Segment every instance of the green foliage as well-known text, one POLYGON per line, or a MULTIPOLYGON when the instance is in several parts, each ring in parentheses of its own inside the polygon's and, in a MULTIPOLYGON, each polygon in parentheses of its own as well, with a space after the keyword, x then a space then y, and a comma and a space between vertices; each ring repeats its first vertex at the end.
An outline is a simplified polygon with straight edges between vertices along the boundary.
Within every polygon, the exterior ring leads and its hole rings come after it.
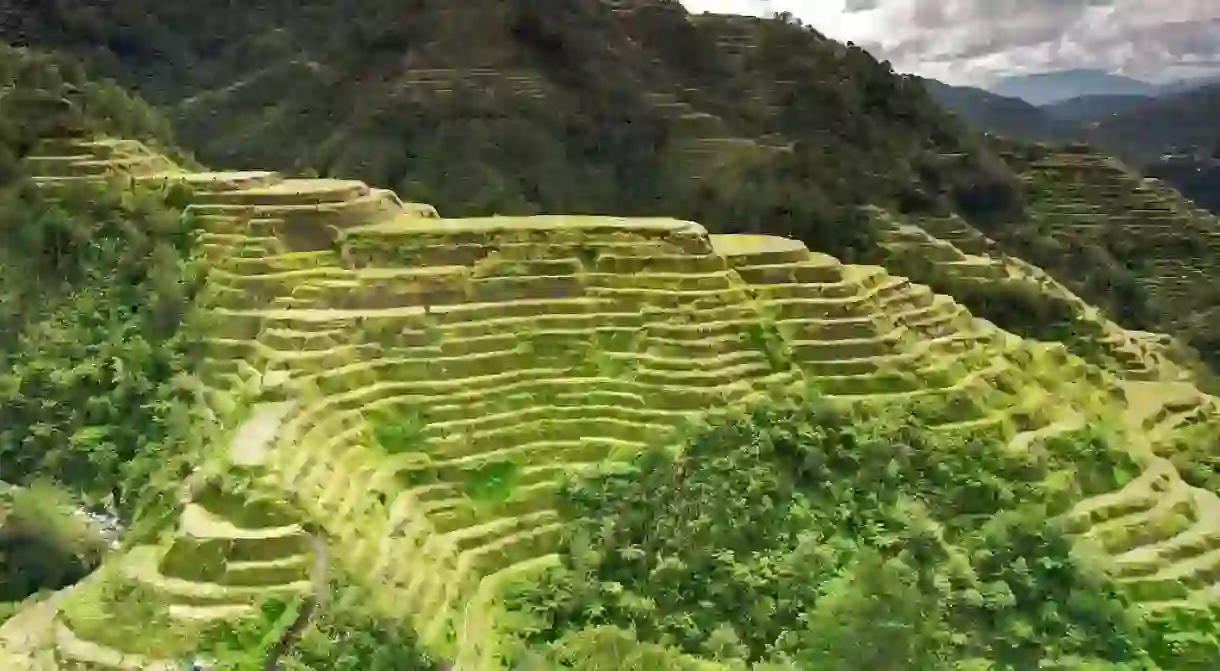
MULTIPOLYGON (((788 19, 761 23, 753 52, 738 66, 715 48, 711 36, 668 9, 656 9, 655 21, 619 21, 600 5, 531 0, 471 5, 464 23, 416 2, 410 27, 388 19, 402 7, 385 3, 284 3, 201 14, 184 6, 129 0, 146 35, 55 6, 46 25, 69 24, 63 44, 76 50, 107 41, 115 59, 148 73, 162 100, 177 104, 192 87, 217 91, 180 104, 180 120, 211 159, 365 178, 455 215, 574 210, 673 215, 700 220, 716 230, 787 234, 853 262, 876 254, 877 232, 856 206, 870 201, 905 212, 959 211, 990 232, 1002 231, 1021 214, 1020 189, 1010 169, 933 105, 921 86, 853 46, 843 48, 788 19), (448 98, 413 99, 396 76, 363 76, 411 69, 420 44, 444 60, 483 23, 502 27, 446 65, 510 62, 538 76, 543 98, 480 93, 480 86, 459 83, 448 98), (650 91, 683 91, 698 108, 720 114, 724 133, 769 140, 771 146, 709 152, 688 166, 686 129, 651 100, 650 91), (183 47, 168 49, 172 30, 182 30, 183 47), (265 23, 276 35, 242 34, 265 23), (651 52, 671 65, 654 68, 651 52)), ((1088 430, 1016 452, 990 438, 945 439, 923 423, 974 416, 980 410, 969 401, 910 410, 903 420, 849 413, 812 400, 757 407, 699 433, 677 452, 654 449, 617 472, 570 484, 563 507, 573 525, 561 570, 511 593, 508 604, 523 619, 521 663, 587 669, 912 669, 1153 668, 1144 647, 1161 656, 1184 636, 1170 625, 1147 637, 1112 583, 1090 567, 1053 520, 1077 500, 1124 485, 1137 469, 1110 437, 1088 430)), ((108 183, 47 197, 22 182, 18 159, 46 129, 8 106, 0 127, 0 234, 0 470, 22 482, 46 474, 95 499, 113 498, 123 511, 172 506, 166 491, 202 452, 189 438, 191 396, 182 380, 193 359, 190 305, 201 277, 190 261, 193 227, 180 213, 185 196, 108 183)), ((324 600, 263 602, 257 617, 206 631, 201 649, 228 669, 261 669, 285 652, 284 669, 434 669, 401 623, 370 614, 371 594, 333 587, 324 600)), ((75 629, 98 637, 140 637, 138 629, 171 628, 154 593, 119 581, 84 600, 94 613, 69 616, 75 629)), ((1056 264, 1087 263, 1102 269, 1079 282, 1129 323, 1143 323, 1147 302, 1129 269, 1140 253, 1120 240, 1104 250, 1075 244, 1056 264)), ((165 123, 113 85, 86 83, 73 104, 94 127, 126 136, 168 138, 165 123)), ((1054 337, 1074 338, 1065 308, 1003 291, 976 297, 981 310, 1054 337)), ((424 426, 419 415, 385 412, 370 419, 372 437, 390 455, 417 452, 424 426)), ((57 106, 81 77, 71 66, 42 66, 9 77, 40 92, 25 102, 57 106)), ((470 473, 462 488, 475 501, 496 503, 511 495, 520 467, 505 461, 470 473)), ((81 559, 53 518, 12 514, 2 533, 36 535, 58 553, 81 559)), ((771 324, 742 334, 779 369, 790 362, 771 324)), ((13 599, 74 578, 53 565, 47 575, 5 583, 13 599)), ((1025 227, 1009 237, 1046 256, 1045 240, 1025 227)), ((619 375, 597 348, 589 347, 588 366, 619 375)), ((271 506, 248 505, 250 516, 272 518, 271 506)), ((421 467, 402 479, 438 477, 421 467)), ((905 381, 893 372, 879 386, 905 381)))
POLYGON ((255 615, 237 621, 217 623, 202 634, 195 654, 200 658, 212 660, 220 668, 236 671, 262 671, 272 664, 285 671, 431 671, 438 667, 418 646, 405 623, 375 615, 371 605, 372 596, 350 579, 336 578, 324 586, 326 592, 301 599, 264 599, 255 615))
POLYGON ((773 370, 785 370, 791 366, 791 355, 782 336, 773 322, 760 320, 756 322, 750 322, 741 335, 742 340, 750 347, 762 351, 766 356, 773 370))
POLYGON ((691 440, 679 454, 651 451, 620 471, 572 483, 567 512, 578 523, 566 549, 564 569, 511 592, 507 603, 526 618, 520 632, 524 642, 540 650, 571 633, 607 624, 636 632, 642 641, 725 662, 763 662, 815 669, 891 668, 949 669, 968 662, 1006 668, 1034 668, 1040 659, 1078 657, 1107 663, 1143 659, 1137 622, 1108 582, 1077 557, 1064 533, 1049 522, 1054 511, 1086 494, 1060 491, 1067 467, 1089 472, 1093 466, 1076 458, 1090 451, 1115 452, 1106 442, 1085 437, 1076 445, 1059 445, 1056 455, 1015 454, 987 440, 948 441, 915 424, 849 414, 817 402, 766 405, 713 426, 691 440))
POLYGON ((1214 418, 1207 421, 1177 429, 1168 443, 1160 446, 1158 451, 1175 465, 1184 480, 1190 484, 1210 491, 1220 493, 1220 451, 1216 450, 1220 443, 1220 420, 1214 418))
POLYGON ((55 590, 76 582, 97 566, 106 550, 106 541, 83 519, 74 513, 76 503, 64 492, 45 482, 36 482, 27 488, 10 488, 0 491, 0 602, 14 602, 23 600, 43 590, 55 590))
POLYGON ((404 199, 432 203, 448 216, 582 212, 677 216, 697 220, 718 231, 761 230, 796 235, 814 248, 856 260, 871 250, 872 231, 851 209, 866 202, 914 211, 962 207, 968 215, 1000 221, 1020 211, 1020 195, 1010 172, 929 97, 915 79, 900 75, 859 47, 845 47, 790 21, 745 24, 757 47, 740 63, 718 46, 718 28, 692 21, 679 4, 667 2, 625 16, 600 3, 567 3, 550 0, 476 1, 455 16, 446 6, 422 2, 275 2, 228 8, 222 18, 204 9, 140 0, 122 0, 123 26, 65 3, 17 17, 25 37, 79 56, 96 71, 115 76, 171 111, 178 131, 211 165, 247 165, 360 179, 396 190, 404 199), (414 69, 456 71, 440 96, 411 77, 414 69), (688 112, 715 115, 708 129, 689 127, 691 113, 658 103, 654 93, 691 105, 688 112), (491 66, 515 79, 463 78, 470 70, 491 66), (746 141, 690 153, 691 141, 726 139, 746 141), (476 44, 468 40, 471 28, 487 36, 476 44))
POLYGON ((418 413, 412 412, 401 413, 388 410, 383 410, 374 414, 369 420, 369 425, 374 439, 381 448, 390 454, 399 454, 410 451, 418 450, 422 439, 423 421, 418 413))
POLYGON ((5 357, 0 391, 0 469, 18 483, 37 474, 57 480, 97 501, 111 496, 115 504, 129 510, 135 494, 178 452, 174 439, 182 437, 187 418, 181 411, 195 400, 175 382, 190 366, 194 342, 183 327, 202 276, 188 260, 193 242, 191 221, 180 214, 184 194, 108 184, 73 188, 53 199, 22 184, 0 195, 0 275, 0 353, 5 357))
POLYGON ((514 461, 504 460, 490 462, 481 466, 474 470, 469 472, 463 485, 463 492, 472 499, 478 502, 501 502, 507 499, 513 492, 520 474, 521 466, 514 461))
POLYGON ((1003 329, 1028 339, 1050 342, 1061 342, 1074 354, 1096 365, 1107 365, 1105 347, 1097 340, 1101 335, 1093 325, 1078 319, 1080 309, 1065 298, 1040 290, 1031 282, 1020 281, 1004 282, 956 282, 949 278, 942 279, 931 277, 929 283, 937 292, 953 296, 954 300, 968 308, 974 316, 988 320, 1003 329))
POLYGON ((141 140, 189 167, 196 165, 191 157, 177 149, 169 124, 158 112, 111 81, 88 79, 80 64, 68 56, 0 44, 0 87, 7 89, 0 101, 0 172, 0 182, 7 183, 19 172, 17 161, 25 156, 38 138, 72 129, 88 132, 103 132, 119 137, 141 140))
POLYGON ((1004 251, 1024 259, 1044 269, 1074 292, 1103 310, 1113 319, 1127 328, 1148 330, 1154 328, 1157 317, 1155 309, 1146 289, 1139 283, 1126 258, 1115 248, 1092 244, 1069 236, 1053 236, 1039 230, 1037 220, 1031 220, 1020 224, 984 229, 986 233, 1000 243, 1004 251))
POLYGON ((96 574, 96 578, 83 583, 72 594, 62 613, 65 623, 80 637, 118 650, 163 658, 173 658, 190 649, 195 633, 168 615, 168 602, 158 591, 124 574, 118 567, 104 564, 96 574))
POLYGON ((657 669, 680 671, 744 671, 746 666, 738 662, 729 666, 707 663, 664 646, 640 642, 633 631, 611 626, 599 626, 567 634, 544 650, 526 652, 516 668, 522 671, 543 671, 557 668, 584 671, 651 671, 657 669))
POLYGON ((223 622, 215 625, 201 635, 198 651, 201 657, 212 660, 221 668, 237 671, 263 671, 282 638, 290 631, 300 615, 303 604, 295 600, 265 599, 259 605, 257 615, 232 622, 223 622))
POLYGON ((309 625, 281 662, 284 671, 431 671, 438 668, 438 664, 422 651, 406 625, 375 614, 369 606, 373 597, 350 580, 338 578, 332 581, 324 606, 319 607, 309 625))

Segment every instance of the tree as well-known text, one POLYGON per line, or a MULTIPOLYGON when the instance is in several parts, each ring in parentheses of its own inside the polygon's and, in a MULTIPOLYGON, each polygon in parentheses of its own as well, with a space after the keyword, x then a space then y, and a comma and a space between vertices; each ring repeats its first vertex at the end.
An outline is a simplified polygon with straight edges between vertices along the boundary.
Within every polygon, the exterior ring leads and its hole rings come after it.
POLYGON ((809 615, 804 633, 799 637, 804 645, 791 652, 790 657, 800 662, 800 667, 825 671, 852 671, 865 668, 883 671, 942 669, 948 656, 944 646, 949 633, 943 620, 945 604, 940 595, 924 592, 919 583, 919 572, 897 559, 884 560, 876 551, 867 551, 857 558, 847 574, 832 579, 822 587, 822 594, 809 615))
POLYGON ((75 503, 65 492, 46 482, 37 482, 26 488, 19 487, 9 488, 2 493, 0 504, 0 602, 21 600, 39 591, 56 590, 76 582, 96 567, 107 549, 106 542, 88 522, 76 513, 75 503))

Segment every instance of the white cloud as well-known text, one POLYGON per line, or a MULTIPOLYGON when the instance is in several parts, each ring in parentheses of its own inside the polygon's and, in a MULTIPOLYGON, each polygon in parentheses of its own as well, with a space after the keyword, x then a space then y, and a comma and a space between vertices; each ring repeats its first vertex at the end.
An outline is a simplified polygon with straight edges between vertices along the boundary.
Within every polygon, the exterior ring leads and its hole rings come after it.
POLYGON ((846 12, 847 3, 860 4, 858 0, 684 0, 683 4, 690 12, 705 12, 743 14, 765 16, 784 11, 788 11, 832 38, 844 41, 865 41, 875 39, 883 25, 879 20, 884 17, 878 12, 872 11, 858 12, 846 12))
POLYGON ((1220 67, 1220 0, 774 0, 683 0, 689 10, 764 15, 787 10, 833 38, 867 46, 877 56, 892 60, 896 68, 959 83, 981 83, 999 74, 1082 67, 1108 69, 1155 80, 1220 67))

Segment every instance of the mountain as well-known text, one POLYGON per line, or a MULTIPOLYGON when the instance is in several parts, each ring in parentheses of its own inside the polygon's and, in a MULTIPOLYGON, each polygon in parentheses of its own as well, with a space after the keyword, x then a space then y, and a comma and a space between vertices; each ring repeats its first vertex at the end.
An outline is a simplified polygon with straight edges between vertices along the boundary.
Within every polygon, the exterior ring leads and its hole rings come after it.
POLYGON ((1098 125, 1093 134, 1094 140, 1133 159, 1145 162, 1154 160, 1165 154, 1191 154, 1210 156, 1220 142, 1220 84, 1212 84, 1161 97, 1105 120, 1098 125))
POLYGON ((1038 107, 1022 101, 967 87, 952 87, 929 79, 925 84, 938 103, 959 115, 975 130, 1012 138, 1034 141, 1084 141, 1105 149, 1123 158, 1149 175, 1165 179, 1201 205, 1220 213, 1220 176, 1213 161, 1220 139, 1220 84, 1195 81, 1189 86, 1163 87, 1158 95, 1086 95, 1038 107))
POLYGON ((1087 124, 1098 122, 1133 110, 1155 99, 1153 96, 1130 94, 1096 94, 1076 97, 1042 106, 1040 110, 1050 118, 1062 122, 1087 124))
POLYGON ((550 2, 539 0, 467 2, 460 13, 438 1, 263 3, 227 10, 223 19, 184 4, 131 0, 119 4, 131 15, 131 28, 101 21, 97 3, 62 3, 31 10, 22 34, 77 55, 160 104, 181 138, 207 163, 358 178, 456 214, 570 211, 678 214, 722 230, 766 226, 793 233, 846 255, 863 228, 839 226, 850 207, 874 201, 916 209, 964 205, 969 216, 1004 217, 1018 209, 1014 178, 981 144, 933 103, 922 88, 899 77, 861 49, 836 43, 806 26, 747 17, 691 16, 677 2, 550 2), (485 35, 475 46, 468 43, 472 25, 485 35))
POLYGON ((957 114, 974 129, 1006 136, 1035 139, 1053 139, 1069 128, 1057 122, 1047 111, 1018 98, 1002 96, 980 88, 949 85, 933 79, 922 79, 924 86, 937 103, 957 114))
POLYGON ((1168 155, 1145 165, 1143 171, 1150 177, 1161 179, 1175 187, 1197 204, 1214 212, 1220 212, 1220 146, 1212 157, 1183 155, 1168 155))
POLYGON ((1141 95, 1154 96, 1158 88, 1150 83, 1100 70, 1084 69, 1073 69, 1027 75, 1013 75, 1002 77, 987 88, 998 95, 1023 99, 1031 104, 1041 106, 1083 96, 1106 95, 1141 95))
POLYGON ((1220 99, 1220 84, 1212 84, 1166 96, 1104 121, 1091 132, 1093 141, 1116 152, 1141 165, 1149 175, 1167 180, 1200 205, 1220 213, 1220 99))
POLYGON ((1157 95, 1162 96, 1180 93, 1205 86, 1216 84, 1220 84, 1220 75, 1213 75, 1209 76, 1200 76, 1184 79, 1177 80, 1158 86, 1157 95))

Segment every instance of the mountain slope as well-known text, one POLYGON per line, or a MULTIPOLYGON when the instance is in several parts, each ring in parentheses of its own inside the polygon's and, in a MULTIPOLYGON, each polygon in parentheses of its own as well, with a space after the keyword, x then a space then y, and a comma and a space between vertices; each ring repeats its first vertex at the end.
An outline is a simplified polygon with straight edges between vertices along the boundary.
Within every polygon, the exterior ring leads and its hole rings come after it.
MULTIPOLYGON (((387 54, 311 51, 256 80, 206 87, 180 104, 217 133, 257 118, 246 149, 297 161, 296 135, 325 136, 332 163, 379 171, 431 139, 429 163, 410 163, 403 196, 433 191, 474 212, 573 199, 586 215, 439 217, 435 208, 355 179, 287 178, 273 170, 199 173, 139 144, 79 127, 29 145, 19 169, 49 200, 84 188, 128 206, 134 197, 189 203, 176 240, 207 273, 193 304, 204 345, 177 389, 194 401, 174 453, 192 459, 148 488, 157 516, 89 581, 50 604, 49 629, 0 628, 0 663, 11 669, 171 665, 199 647, 233 666, 264 664, 262 653, 321 591, 308 577, 311 535, 325 539, 349 593, 334 609, 361 605, 361 625, 305 640, 295 655, 320 671, 336 658, 370 669, 384 650, 406 651, 393 668, 435 668, 420 649, 478 671, 520 666, 732 670, 758 662, 771 669, 845 668, 906 658, 921 669, 1131 664, 1144 670, 1205 668, 1218 646, 1214 607, 1217 406, 1188 348, 1149 329, 1172 328, 1215 353, 1215 296, 1206 295, 1215 222, 1099 155, 1001 144, 1006 162, 933 106, 918 82, 801 26, 735 17, 691 18, 671 5, 570 6, 535 2, 484 6, 452 18, 492 28, 479 48, 460 49, 461 24, 425 24, 437 41, 412 50, 426 67, 402 69, 397 24, 380 15, 387 54), (603 179, 574 194, 550 193, 544 178, 574 166, 603 179), (686 207, 675 217, 588 216, 619 195, 634 208, 686 207), (354 93, 311 117, 289 85, 300 77, 308 94, 354 93), (544 103, 505 104, 499 84, 544 103), (560 158, 543 173, 512 163, 560 158), (718 222, 713 230, 689 220, 699 210, 718 222)), ((61 415, 92 404, 26 404, 28 433, 71 456, 92 433, 56 441, 61 415)), ((45 398, 104 398, 133 384, 71 397, 99 366, 27 366, 63 387, 45 398)), ((53 339, 71 354, 77 331, 53 339)))
POLYGON ((938 83, 929 83, 929 87, 942 105, 960 115, 978 130, 1016 139, 1039 141, 1079 140, 1088 142, 1119 156, 1147 174, 1164 179, 1195 201, 1215 211, 1220 211, 1220 181, 1212 158, 1220 148, 1220 85, 1202 83, 1179 92, 1164 92, 1158 97, 1139 95, 1108 95, 1079 97, 1038 108, 1014 104, 1010 100, 975 90, 947 87, 938 83))
POLYGON ((1173 186, 1200 206, 1220 214, 1220 148, 1218 148, 1214 159, 1203 156, 1179 155, 1166 156, 1144 167, 1144 171, 1149 177, 1160 179, 1173 186))
POLYGON ((1060 124, 1043 109, 1018 98, 1002 96, 979 88, 963 86, 953 86, 931 79, 923 79, 923 84, 933 98, 942 106, 958 114, 973 128, 981 132, 988 132, 1010 137, 1034 139, 1051 139, 1068 134, 1073 127, 1066 124, 1060 124))
POLYGON ((1136 160, 1151 161, 1166 153, 1185 153, 1210 156, 1220 143, 1220 84, 1214 84, 1159 98, 1103 121, 1095 128, 1094 140, 1103 146, 1110 147, 1136 160))
POLYGON ((1135 110, 1153 100, 1152 96, 1133 94, 1094 94, 1071 98, 1042 106, 1043 113, 1055 120, 1067 122, 1075 122, 1085 124, 1101 122, 1111 117, 1135 110))
POLYGON ((869 201, 915 209, 980 203, 979 188, 991 195, 982 216, 1015 209, 1014 179, 928 98, 857 48, 846 48, 808 29, 771 21, 691 17, 677 2, 567 3, 527 0, 468 2, 459 13, 441 2, 346 2, 315 0, 293 10, 284 2, 230 8, 222 19, 183 5, 126 0, 121 4, 149 28, 131 32, 141 54, 156 50, 154 35, 183 34, 182 48, 160 61, 125 59, 111 37, 89 43, 85 32, 67 30, 80 10, 68 2, 40 12, 44 42, 87 55, 104 48, 142 94, 165 105, 180 135, 206 162, 360 178, 456 214, 570 211, 674 214, 698 219, 719 230, 746 224, 790 231, 821 244, 837 235, 834 222, 869 201), (806 212, 783 214, 801 190, 820 203, 806 212), (974 180, 968 166, 990 165, 985 182, 974 180), (738 39, 744 50, 736 54, 721 49, 723 40, 738 39), (730 215, 728 202, 755 204, 730 215), (964 154, 963 161, 942 162, 942 154, 964 154), (835 175, 845 169, 858 176, 848 181, 835 175))
POLYGON ((1174 81, 1161 85, 1158 89, 1158 96, 1170 95, 1184 92, 1204 86, 1220 83, 1220 76, 1214 75, 1203 75, 1174 81))

